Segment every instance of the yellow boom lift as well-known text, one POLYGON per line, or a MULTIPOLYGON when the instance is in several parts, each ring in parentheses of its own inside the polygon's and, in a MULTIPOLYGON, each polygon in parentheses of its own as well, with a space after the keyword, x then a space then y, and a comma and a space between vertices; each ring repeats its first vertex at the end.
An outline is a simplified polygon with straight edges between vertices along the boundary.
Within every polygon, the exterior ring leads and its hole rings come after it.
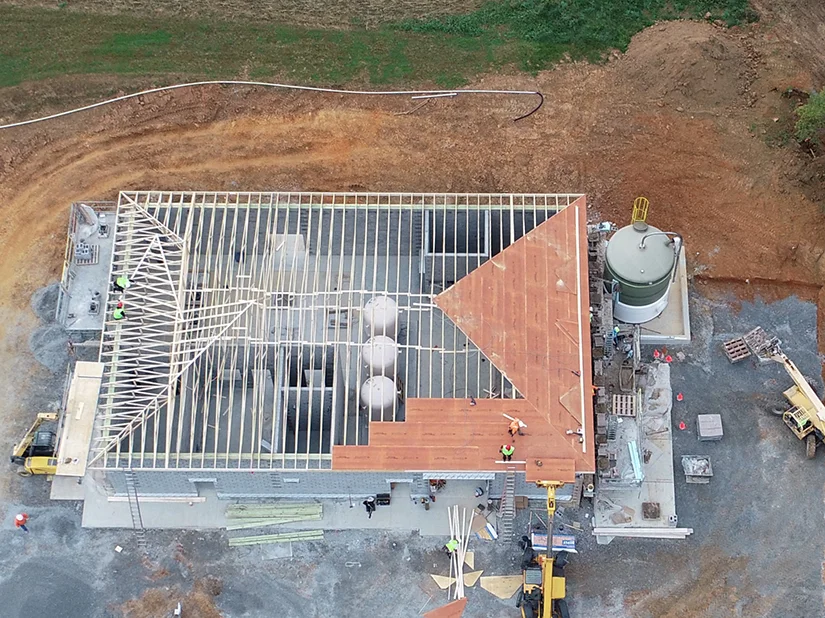
POLYGON ((555 481, 536 481, 537 486, 547 488, 547 549, 545 554, 536 557, 536 562, 523 568, 523 582, 517 603, 521 610, 522 618, 570 618, 566 601, 566 580, 564 574, 564 567, 567 563, 567 552, 561 552, 554 557, 551 549, 553 524, 556 509, 556 490, 565 484, 555 481))
POLYGON ((805 377, 796 366, 778 346, 774 346, 770 353, 770 358, 783 366, 795 384, 782 393, 790 405, 787 409, 778 411, 782 416, 784 422, 800 440, 804 440, 806 444, 806 454, 809 459, 814 458, 818 443, 825 439, 825 406, 805 377))
POLYGON ((34 423, 20 442, 14 445, 11 462, 23 466, 17 473, 22 476, 30 476, 34 474, 43 474, 54 475, 57 468, 57 461, 54 457, 56 452, 56 433, 53 429, 43 428, 44 424, 55 426, 58 420, 58 413, 39 413, 34 423))

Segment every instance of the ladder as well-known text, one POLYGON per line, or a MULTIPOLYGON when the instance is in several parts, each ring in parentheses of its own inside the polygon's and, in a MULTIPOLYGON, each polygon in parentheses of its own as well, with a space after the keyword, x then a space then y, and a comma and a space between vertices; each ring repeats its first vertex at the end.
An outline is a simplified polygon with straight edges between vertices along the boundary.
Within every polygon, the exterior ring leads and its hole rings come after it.
POLYGON ((501 501, 499 528, 499 534, 504 542, 508 542, 512 540, 513 536, 513 525, 516 513, 515 504, 515 468, 508 468, 505 479, 504 490, 501 501))
POLYGON ((126 487, 128 500, 133 526, 136 532, 138 546, 141 551, 146 553, 148 548, 145 534, 145 530, 140 509, 138 497, 138 483, 136 475, 132 469, 127 469, 125 472, 126 487))
POLYGON ((578 474, 575 478, 575 482, 574 486, 571 500, 567 505, 573 508, 578 508, 581 502, 583 482, 583 474, 578 474))
POLYGON ((649 200, 645 197, 640 196, 634 200, 631 220, 631 224, 635 224, 637 222, 646 222, 649 206, 649 200))

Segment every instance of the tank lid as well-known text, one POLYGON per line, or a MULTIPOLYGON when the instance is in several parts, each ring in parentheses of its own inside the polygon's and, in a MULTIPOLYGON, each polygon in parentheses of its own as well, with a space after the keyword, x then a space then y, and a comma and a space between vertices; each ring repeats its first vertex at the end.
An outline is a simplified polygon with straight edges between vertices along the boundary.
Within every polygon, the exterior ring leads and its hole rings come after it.
POLYGON ((646 225, 644 230, 639 226, 629 225, 620 229, 609 239, 606 251, 606 261, 611 272, 619 278, 631 283, 640 284, 655 283, 670 275, 674 262, 674 245, 669 237, 661 234, 659 229, 646 225), (644 248, 639 247, 644 238, 644 248))

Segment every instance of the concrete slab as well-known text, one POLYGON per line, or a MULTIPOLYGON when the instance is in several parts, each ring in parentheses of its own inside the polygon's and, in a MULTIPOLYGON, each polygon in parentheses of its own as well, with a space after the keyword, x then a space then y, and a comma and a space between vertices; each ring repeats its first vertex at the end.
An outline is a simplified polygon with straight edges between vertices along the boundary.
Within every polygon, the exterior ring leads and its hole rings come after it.
MULTIPOLYGON (((658 528, 670 528, 676 520, 676 510, 671 418, 673 396, 670 381, 670 365, 665 363, 653 363, 648 374, 648 383, 645 389, 642 409, 638 419, 638 425, 643 456, 643 481, 639 487, 610 489, 601 484, 597 489, 594 510, 594 527, 600 528, 631 527, 658 528), (646 520, 643 515, 643 504, 651 502, 659 504, 659 518, 646 520), (624 515, 625 523, 619 525, 612 517, 619 512, 624 515)), ((599 537, 599 542, 610 542, 606 537, 599 537)), ((624 425, 633 420, 626 417, 624 425)))
MULTIPOLYGON (((446 487, 436 494, 436 502, 430 504, 429 510, 411 500, 408 484, 400 484, 392 491, 390 506, 379 506, 370 519, 359 500, 323 500, 323 519, 282 524, 278 529, 369 530, 417 530, 423 536, 449 536, 448 507, 458 505, 472 511, 480 501, 474 494, 478 481, 449 481, 446 487)), ((139 504, 144 527, 150 529, 202 529, 221 528, 227 525, 226 506, 236 501, 220 500, 214 490, 202 490, 198 500, 182 501, 178 498, 163 501, 139 499, 139 504)), ((82 525, 87 528, 133 528, 132 519, 128 501, 110 499, 104 488, 86 476, 82 525)), ((294 498, 287 501, 294 504, 294 498)))
POLYGON ((646 345, 665 345, 686 344, 690 342, 691 337, 685 252, 684 250, 680 253, 675 282, 670 286, 668 304, 665 310, 655 319, 641 325, 641 344, 646 345))
POLYGON ((111 212, 106 212, 110 229, 108 235, 102 237, 99 232, 87 230, 80 223, 77 232, 81 232, 85 242, 92 246, 95 258, 92 263, 79 263, 73 254, 69 257, 70 261, 64 279, 67 290, 64 300, 65 316, 60 316, 64 321, 64 326, 69 331, 97 331, 102 330, 105 317, 104 305, 109 287, 109 271, 111 264, 114 240, 113 225, 115 215, 111 212), (97 300, 99 309, 96 313, 90 312, 90 305, 93 300, 97 300))
POLYGON ((65 476, 54 476, 51 483, 50 494, 50 500, 63 500, 80 501, 84 500, 85 494, 85 487, 83 486, 82 479, 65 476))

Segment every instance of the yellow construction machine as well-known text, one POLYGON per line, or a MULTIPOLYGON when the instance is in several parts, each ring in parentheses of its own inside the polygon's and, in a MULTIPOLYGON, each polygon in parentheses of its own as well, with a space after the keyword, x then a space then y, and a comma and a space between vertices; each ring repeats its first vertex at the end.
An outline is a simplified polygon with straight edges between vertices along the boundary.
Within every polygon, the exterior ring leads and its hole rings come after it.
POLYGON ((814 458, 818 443, 825 439, 825 406, 806 378, 794 364, 777 345, 770 352, 770 358, 783 366, 795 384, 782 393, 790 405, 787 409, 779 410, 775 412, 782 415, 783 420, 799 439, 806 442, 806 456, 810 459, 814 458))
POLYGON ((521 610, 522 618, 570 618, 566 601, 566 581, 563 568, 567 565, 567 552, 560 552, 554 556, 552 552, 552 537, 553 523, 556 510, 556 490, 565 483, 554 481, 536 481, 537 486, 547 488, 547 548, 545 554, 536 556, 531 547, 526 550, 530 555, 523 558, 523 584, 518 596, 517 605, 521 610))
POLYGON ((22 440, 14 446, 10 462, 23 466, 17 473, 22 476, 30 476, 34 474, 41 474, 54 475, 57 468, 57 461, 54 457, 56 452, 56 432, 51 428, 43 427, 51 424, 55 430, 59 415, 55 413, 39 413, 35 421, 22 440))

